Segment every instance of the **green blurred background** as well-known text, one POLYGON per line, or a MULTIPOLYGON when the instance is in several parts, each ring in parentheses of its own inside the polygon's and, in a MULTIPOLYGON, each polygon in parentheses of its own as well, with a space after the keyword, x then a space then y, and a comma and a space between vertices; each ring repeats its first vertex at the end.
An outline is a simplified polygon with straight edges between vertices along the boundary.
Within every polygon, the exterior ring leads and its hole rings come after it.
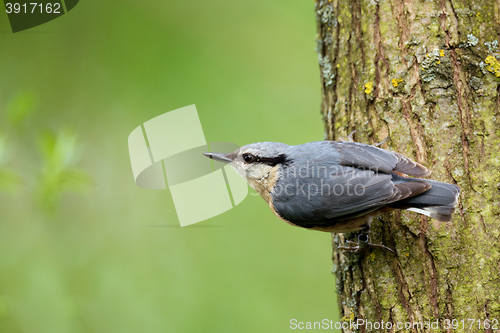
POLYGON ((249 195, 243 203, 221 215, 190 227, 180 228, 169 191, 147 190, 135 186, 128 156, 127 137, 134 128, 159 114, 191 104, 196 104, 207 141, 227 141, 241 145, 261 141, 277 141, 296 144, 323 139, 323 125, 319 111, 320 99, 319 69, 314 51, 315 17, 313 1, 227 1, 98 1, 86 0, 62 17, 36 28, 12 34, 5 12, 0 15, 0 332, 291 332, 289 321, 338 320, 331 257, 330 235, 291 227, 275 217, 261 198, 249 195))

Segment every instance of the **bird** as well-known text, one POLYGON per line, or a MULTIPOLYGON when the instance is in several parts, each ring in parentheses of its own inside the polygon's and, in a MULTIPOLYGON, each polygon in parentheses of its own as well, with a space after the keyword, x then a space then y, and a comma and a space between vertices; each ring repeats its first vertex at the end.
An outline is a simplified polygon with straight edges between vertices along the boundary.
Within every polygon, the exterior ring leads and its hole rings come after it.
POLYGON ((380 244, 370 244, 367 233, 373 219, 386 212, 399 209, 412 211, 440 221, 450 221, 457 205, 460 189, 457 185, 438 181, 419 178, 428 176, 432 173, 424 166, 400 154, 371 145, 348 141, 317 141, 296 145, 274 142, 259 142, 246 145, 230 153, 203 153, 206 157, 229 164, 260 194, 275 215, 288 224, 306 229, 334 233, 362 231, 358 238, 358 243, 349 241, 350 246, 341 248, 350 252, 360 252, 368 246, 381 247, 395 253, 392 249, 380 244))

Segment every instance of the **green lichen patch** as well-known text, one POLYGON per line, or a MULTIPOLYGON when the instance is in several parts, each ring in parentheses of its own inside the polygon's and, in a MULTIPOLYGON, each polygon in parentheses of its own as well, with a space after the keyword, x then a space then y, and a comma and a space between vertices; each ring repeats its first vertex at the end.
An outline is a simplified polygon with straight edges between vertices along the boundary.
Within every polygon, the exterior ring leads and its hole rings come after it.
POLYGON ((472 89, 477 92, 481 92, 483 87, 483 83, 478 77, 472 76, 470 80, 469 79, 469 84, 472 89))
POLYGON ((499 45, 497 40, 495 40, 491 42, 485 42, 484 45, 489 49, 487 50, 491 53, 497 53, 499 50, 499 45))
MULTIPOLYGON (((453 71, 450 58, 445 55, 443 50, 436 49, 422 56, 422 59, 420 69, 420 77, 427 90, 436 89, 446 89, 450 87, 453 81, 453 71)), ((436 91, 438 98, 442 94, 436 91)))
POLYGON ((405 47, 407 48, 411 48, 412 47, 420 44, 421 43, 420 39, 418 39, 415 35, 411 35, 411 38, 405 43, 405 47))
POLYGON ((469 47, 475 46, 477 45, 479 41, 477 37, 476 37, 472 34, 468 34, 467 36, 467 40, 466 45, 469 47))
POLYGON ((323 58, 318 53, 318 62, 320 66, 323 77, 324 83, 326 87, 331 86, 335 77, 335 74, 332 67, 332 64, 328 56, 328 55, 323 58))

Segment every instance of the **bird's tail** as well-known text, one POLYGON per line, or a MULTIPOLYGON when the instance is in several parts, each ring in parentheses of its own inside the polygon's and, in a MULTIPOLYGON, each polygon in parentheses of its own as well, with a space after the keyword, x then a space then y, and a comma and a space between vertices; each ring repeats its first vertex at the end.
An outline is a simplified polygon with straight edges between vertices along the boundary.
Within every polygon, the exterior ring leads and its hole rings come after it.
POLYGON ((411 178, 407 178, 407 181, 423 181, 431 185, 431 188, 423 193, 394 203, 395 204, 390 207, 410 210, 444 222, 450 221, 457 205, 460 188, 455 185, 437 181, 411 178))

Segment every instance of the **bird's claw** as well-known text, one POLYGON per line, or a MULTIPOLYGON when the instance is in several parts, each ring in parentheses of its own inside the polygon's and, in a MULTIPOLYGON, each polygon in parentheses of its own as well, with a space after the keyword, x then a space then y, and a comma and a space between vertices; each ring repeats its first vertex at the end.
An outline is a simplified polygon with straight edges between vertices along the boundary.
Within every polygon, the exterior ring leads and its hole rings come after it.
POLYGON ((345 251, 343 252, 354 253, 358 253, 362 251, 362 247, 359 246, 358 243, 347 240, 345 241, 348 245, 349 244, 354 246, 339 246, 338 249, 345 251))
POLYGON ((373 244, 368 242, 369 238, 368 235, 364 234, 360 234, 358 237, 358 243, 347 240, 346 239, 346 243, 350 245, 352 244, 354 246, 339 246, 338 249, 345 251, 343 252, 354 253, 358 253, 363 251, 370 247, 381 248, 389 251, 395 255, 397 254, 391 249, 390 248, 380 244, 373 244))

